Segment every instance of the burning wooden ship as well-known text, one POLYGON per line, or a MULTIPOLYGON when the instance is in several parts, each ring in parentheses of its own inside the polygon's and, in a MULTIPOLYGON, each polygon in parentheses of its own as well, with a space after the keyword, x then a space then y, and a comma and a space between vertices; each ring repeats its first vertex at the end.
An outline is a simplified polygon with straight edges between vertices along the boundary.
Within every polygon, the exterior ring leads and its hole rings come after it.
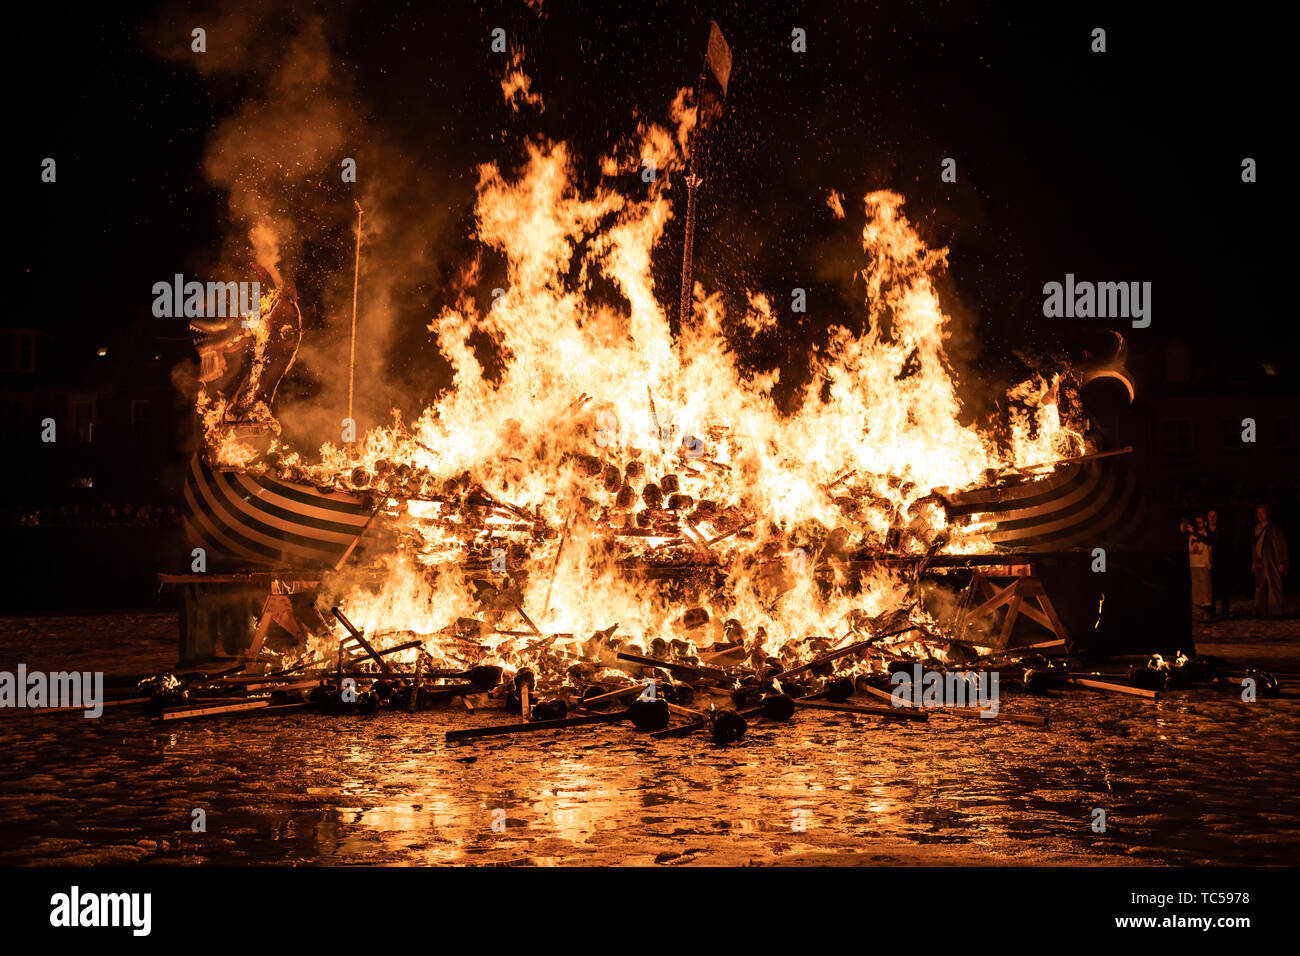
POLYGON ((1124 620, 1148 597, 1156 558, 1142 555, 1140 496, 1120 454, 1089 447, 1069 393, 1086 383, 1065 369, 1011 389, 1003 422, 964 425, 958 387, 943 351, 949 325, 933 283, 947 252, 924 246, 892 191, 863 197, 865 312, 861 330, 833 329, 796 410, 779 413, 772 392, 780 372, 744 369, 730 343, 780 322, 761 294, 737 317, 691 280, 692 237, 703 167, 700 128, 726 91, 731 58, 719 34, 711 37, 700 87, 674 103, 677 132, 648 124, 627 157, 654 155, 663 174, 640 199, 608 185, 579 196, 564 144, 534 145, 514 179, 490 164, 478 183, 477 237, 506 260, 509 283, 482 311, 468 288, 429 327, 456 372, 453 387, 428 410, 307 456, 281 442, 273 399, 303 334, 292 287, 276 288, 264 304, 265 328, 202 328, 204 451, 191 462, 185 486, 186 530, 210 563, 202 574, 174 576, 191 593, 184 657, 226 655, 282 671, 332 659, 337 682, 354 671, 417 700, 426 681, 483 667, 514 672, 508 690, 604 687, 615 673, 725 674, 742 663, 760 684, 809 672, 849 679, 885 674, 897 660, 959 663, 1044 653, 1190 652, 1190 639, 1168 618, 1158 635, 1124 620), (674 181, 688 186, 681 308, 675 328, 656 295, 649 262, 669 219, 674 181), (501 369, 489 377, 470 343, 470 335, 492 342, 501 369), (230 613, 201 610, 221 587, 241 589, 230 613), (589 294, 595 276, 618 291, 614 305, 589 294), (1088 571, 1098 549, 1112 551, 1106 578, 1088 571), (200 633, 217 618, 227 623, 217 637, 200 633))

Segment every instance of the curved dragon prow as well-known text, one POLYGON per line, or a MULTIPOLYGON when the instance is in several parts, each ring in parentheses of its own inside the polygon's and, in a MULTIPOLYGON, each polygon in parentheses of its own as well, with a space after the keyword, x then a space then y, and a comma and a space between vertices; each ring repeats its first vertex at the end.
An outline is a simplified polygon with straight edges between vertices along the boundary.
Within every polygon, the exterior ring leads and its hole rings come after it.
MULTIPOLYGON (((1036 466, 1007 469, 980 486, 957 489, 935 489, 935 498, 942 504, 950 521, 988 523, 987 539, 996 550, 1057 551, 1099 546, 1119 548, 1142 546, 1144 499, 1130 463, 1124 457, 1132 448, 1099 451, 1036 466)), ((1130 404, 1136 399, 1136 382, 1127 365, 1129 347, 1121 332, 1105 328, 1082 349, 1084 359, 1071 368, 1081 390, 1098 381, 1117 381, 1124 389, 1130 404)))
POLYGON ((204 420, 205 450, 192 458, 183 490, 183 512, 187 539, 192 547, 202 548, 215 568, 273 567, 310 568, 330 567, 351 550, 375 513, 371 498, 284 480, 256 463, 267 463, 265 456, 280 428, 273 411, 278 386, 295 362, 302 336, 302 319, 293 282, 276 283, 265 268, 253 265, 260 291, 259 312, 231 318, 197 318, 190 321, 201 359, 198 407, 204 420))
POLYGON ((296 359, 302 337, 302 319, 293 282, 286 280, 277 286, 269 272, 255 263, 252 269, 258 278, 260 295, 258 312, 229 318, 190 319, 200 357, 200 406, 220 409, 214 424, 234 424, 276 428, 273 407, 279 384, 296 359))
POLYGON ((1108 340, 1107 345, 1095 353, 1088 352, 1086 360, 1076 367, 1083 388, 1098 380, 1112 380, 1117 382, 1126 390, 1130 405, 1136 398, 1136 384, 1133 376, 1127 365, 1128 357, 1128 344, 1123 335, 1118 330, 1109 329, 1105 330, 1108 340))

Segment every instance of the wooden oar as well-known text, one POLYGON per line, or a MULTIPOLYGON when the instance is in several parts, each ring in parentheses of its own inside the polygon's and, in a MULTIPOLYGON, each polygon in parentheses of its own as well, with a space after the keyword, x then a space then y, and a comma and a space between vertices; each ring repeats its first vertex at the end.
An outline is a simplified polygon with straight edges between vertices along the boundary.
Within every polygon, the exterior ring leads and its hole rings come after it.
POLYGON ((701 712, 672 703, 666 703, 670 712, 683 716, 689 717, 693 719, 697 719, 701 716, 701 712))
POLYGON ((656 730, 666 726, 669 720, 669 711, 665 701, 658 699, 646 701, 634 700, 625 711, 617 713, 572 717, 554 720, 492 726, 447 732, 446 739, 448 743, 484 737, 617 722, 626 719, 631 720, 638 730, 656 730))
POLYGON ((176 709, 165 711, 162 715, 162 721, 169 721, 196 717, 222 715, 269 708, 272 704, 268 698, 254 701, 244 701, 236 703, 225 702, 211 705, 176 709))
POLYGON ((774 675, 774 679, 783 679, 862 651, 884 638, 896 636, 919 628, 913 626, 904 628, 871 637, 837 650, 825 653, 804 664, 793 667, 774 675))
MULTIPOLYGON (((932 708, 938 711, 959 717, 992 721, 1005 720, 1029 725, 1042 726, 1048 726, 1049 718, 1030 715, 1011 715, 1001 714, 994 718, 981 718, 978 712, 952 708, 932 708)), ((893 701, 894 699, 890 693, 867 684, 861 684, 858 688, 883 699, 893 701)), ((917 707, 910 701, 904 701, 899 709, 904 709, 917 707)))
POLYGON ((582 707, 589 708, 593 705, 630 696, 644 691, 646 685, 640 684, 633 684, 622 688, 581 700, 582 707))
MULTIPOLYGON (((414 640, 392 647, 380 650, 370 647, 378 657, 383 657, 414 648, 422 648, 424 645, 424 641, 414 640)), ((349 666, 363 661, 371 655, 363 653, 361 654, 356 654, 349 661, 345 662, 349 666)), ((390 665, 390 673, 393 672, 390 665)))
POLYGON ((1070 677, 1064 680, 1068 684, 1096 690, 1125 694, 1155 701, 1158 697, 1157 691, 1134 687, 1128 685, 1083 678, 1070 677))
POLYGON ((249 692, 256 693, 265 693, 273 690, 288 692, 298 690, 311 689, 319 685, 319 680, 308 679, 304 680, 281 682, 269 682, 245 685, 244 689, 249 692))
POLYGON ((516 691, 519 695, 521 716, 525 722, 529 722, 531 718, 530 693, 536 682, 535 672, 528 668, 522 668, 517 673, 514 680, 516 691))
POLYGON ((411 640, 401 644, 375 651, 378 656, 383 657, 414 648, 423 648, 424 642, 420 640, 411 640))
MULTIPOLYGON (((737 713, 742 718, 761 716, 771 720, 782 721, 790 719, 795 702, 788 695, 776 694, 765 698, 756 706, 737 713)), ((661 730, 651 734, 652 739, 667 739, 687 736, 710 725, 710 715, 716 711, 701 713, 695 712, 699 719, 690 723, 661 730)))
POLYGON ((827 703, 810 700, 798 700, 794 703, 799 707, 880 717, 890 719, 897 719, 923 721, 928 719, 928 715, 925 711, 914 708, 904 707, 892 707, 888 708, 871 706, 856 705, 844 703, 827 703))
POLYGON ((482 686, 469 683, 453 683, 455 684, 425 685, 420 687, 419 692, 421 699, 439 699, 459 697, 464 698, 486 692, 482 686))
POLYGON ((502 674, 502 668, 494 665, 481 665, 458 671, 433 669, 425 672, 425 676, 431 679, 455 679, 460 678, 484 688, 492 688, 499 682, 502 674))
MULTIPOLYGON (((882 699, 894 702, 895 698, 892 694, 879 688, 864 683, 858 685, 858 689, 865 691, 872 695, 882 699)), ((913 702, 905 700, 899 705, 901 709, 911 708, 916 706, 913 702)))
POLYGON ((966 710, 947 708, 935 708, 935 710, 942 714, 974 721, 983 721, 989 723, 995 723, 1006 721, 1027 725, 1045 727, 1049 726, 1049 717, 1029 715, 1005 714, 1000 712, 996 716, 984 717, 981 712, 973 712, 966 710))
POLYGON ((734 711, 725 709, 710 712, 707 719, 706 723, 714 742, 720 745, 724 745, 736 742, 744 735, 748 728, 748 724, 743 715, 734 711))
POLYGON ((623 652, 617 654, 618 659, 694 676, 698 678, 716 682, 731 682, 733 678, 725 672, 717 669, 661 660, 623 652))

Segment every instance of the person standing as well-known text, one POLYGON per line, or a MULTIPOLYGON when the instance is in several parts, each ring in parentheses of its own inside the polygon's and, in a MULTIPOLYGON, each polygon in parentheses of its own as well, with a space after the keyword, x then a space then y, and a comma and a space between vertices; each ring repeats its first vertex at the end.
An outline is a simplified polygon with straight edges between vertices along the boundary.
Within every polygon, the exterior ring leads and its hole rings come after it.
POLYGON ((1255 582, 1255 610, 1261 616, 1280 616, 1283 608, 1282 584, 1289 567, 1289 555, 1285 536, 1280 528, 1270 519, 1268 506, 1259 504, 1256 509, 1256 523, 1253 537, 1252 566, 1255 582))
POLYGON ((1229 618, 1230 564, 1227 544, 1228 538, 1221 524, 1217 510, 1209 510, 1206 517, 1206 540, 1210 548, 1211 574, 1211 616, 1217 615, 1221 601, 1223 619, 1229 618))
POLYGON ((1210 547, 1206 539, 1206 522, 1204 517, 1198 515, 1194 520, 1194 527, 1188 537, 1189 564, 1191 575, 1192 606, 1208 614, 1212 607, 1211 562, 1212 557, 1210 547))

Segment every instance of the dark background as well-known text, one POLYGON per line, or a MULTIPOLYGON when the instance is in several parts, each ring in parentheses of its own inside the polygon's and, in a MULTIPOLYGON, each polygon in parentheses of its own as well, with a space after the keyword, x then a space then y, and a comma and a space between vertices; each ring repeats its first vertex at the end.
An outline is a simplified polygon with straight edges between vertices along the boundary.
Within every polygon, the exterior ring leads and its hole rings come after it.
MULTIPOLYGON (((438 228, 419 267, 403 273, 380 377, 360 388, 398 393, 412 415, 446 385, 446 368, 424 327, 446 302, 451 275, 468 256, 477 165, 494 159, 509 176, 529 136, 569 141, 588 186, 597 178, 595 158, 634 133, 638 116, 667 125, 670 99, 697 76, 710 16, 718 19, 735 57, 726 111, 709 144, 695 277, 740 312, 747 290, 768 292, 779 310, 795 285, 809 289, 809 315, 759 340, 746 356, 756 367, 783 366, 784 397, 806 376, 806 351, 832 324, 861 325, 861 196, 871 189, 897 189, 927 242, 950 249, 943 303, 959 327, 950 352, 972 417, 990 414, 1005 382, 1080 356, 1107 322, 1043 318, 1042 285, 1072 272, 1081 279, 1153 282, 1153 325, 1128 332, 1140 396, 1131 409, 1101 389, 1088 409, 1113 445, 1132 444, 1156 513, 1152 541, 1172 539, 1178 516, 1218 505, 1243 529, 1255 499, 1270 499, 1296 537, 1297 360, 1279 219, 1286 161, 1277 143, 1291 106, 1282 96, 1287 32, 1253 7, 1202 15, 1184 7, 1142 12, 1122 4, 999 6, 957 3, 546 3, 539 13, 525 4, 360 4, 300 9, 325 11, 334 70, 351 83, 358 155, 379 131, 404 161, 384 173, 438 228), (503 26, 547 109, 512 113, 500 96, 501 59, 488 51, 490 29, 503 26), (830 188, 843 192, 848 219, 836 222, 824 203, 830 188), (1259 420, 1257 445, 1238 440, 1243 416, 1259 420), (1241 183, 1241 159, 1258 160, 1259 182, 1241 183), (1090 53, 1091 29, 1107 29, 1107 53, 1090 53), (940 182, 940 161, 957 159, 958 182, 940 182), (808 31, 807 53, 790 51, 793 27, 808 31)), ((2 486, 9 528, 39 509, 42 526, 60 522, 62 505, 102 507, 177 502, 181 468, 193 443, 190 399, 172 387, 171 369, 194 356, 182 321, 152 318, 152 283, 209 265, 231 229, 225 194, 203 177, 204 148, 215 126, 258 92, 256 76, 202 76, 159 47, 207 17, 199 4, 65 11, 35 4, 13 13, 16 77, 9 88, 20 166, 10 234, 17 238, 20 285, 0 348, 8 465, 2 486), (40 182, 40 160, 58 159, 58 184, 40 182), (40 420, 57 420, 61 441, 41 444, 40 420)), ((292 198, 315 229, 294 269, 311 335, 331 336, 328 285, 351 274, 350 194, 334 172, 292 198)), ((674 220, 656 256, 656 287, 675 313, 682 224, 674 220)), ((249 57, 272 55, 297 18, 292 4, 250 5, 267 23, 249 57)), ((307 402, 322 389, 308 368, 295 368, 283 391, 307 402)))

